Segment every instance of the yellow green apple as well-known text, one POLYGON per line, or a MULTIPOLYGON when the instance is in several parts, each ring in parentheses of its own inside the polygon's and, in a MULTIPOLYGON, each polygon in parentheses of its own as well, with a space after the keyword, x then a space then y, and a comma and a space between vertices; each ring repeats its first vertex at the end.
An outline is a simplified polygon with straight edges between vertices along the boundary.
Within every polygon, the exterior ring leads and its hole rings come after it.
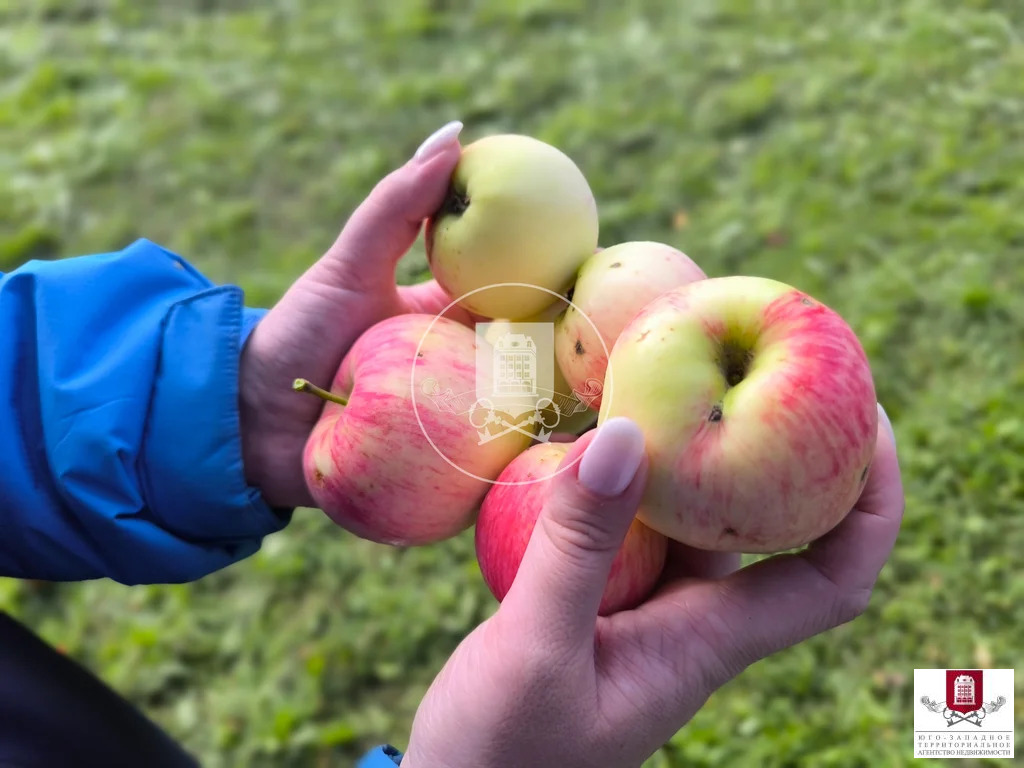
POLYGON ((520 283, 563 294, 570 286, 579 267, 596 248, 598 239, 598 210, 591 188, 579 167, 564 152, 541 140, 517 134, 501 134, 484 137, 465 146, 450 181, 450 188, 440 209, 426 221, 425 245, 430 270, 439 284, 467 310, 485 317, 517 320, 536 314, 558 299, 541 289, 518 287, 485 288, 507 283, 520 283))
MULTIPOLYGON (((649 241, 636 241, 617 244, 593 254, 581 266, 570 295, 572 302, 555 322, 555 355, 569 389, 584 390, 590 381, 604 382, 608 360, 607 356, 624 326, 649 302, 668 290, 707 277, 702 269, 684 253, 666 244, 649 241)), ((602 399, 599 393, 594 407, 599 409, 602 399)))

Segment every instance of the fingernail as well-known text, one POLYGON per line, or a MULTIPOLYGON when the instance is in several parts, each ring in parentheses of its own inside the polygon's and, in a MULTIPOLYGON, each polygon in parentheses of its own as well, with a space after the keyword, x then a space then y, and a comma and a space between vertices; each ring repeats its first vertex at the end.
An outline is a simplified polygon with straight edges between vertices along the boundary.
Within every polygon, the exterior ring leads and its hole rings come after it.
POLYGON ((895 445, 896 441, 895 433, 890 420, 882 405, 879 403, 877 404, 880 423, 882 423, 886 429, 894 445, 895 445))
POLYGON ((585 451, 578 470, 578 477, 581 484, 594 494, 609 497, 618 496, 630 485, 643 459, 645 450, 643 433, 634 422, 626 418, 618 417, 610 420, 599 427, 596 436, 585 451))
POLYGON ((435 156, 457 138, 463 127, 463 122, 456 120, 446 124, 429 136, 414 153, 414 161, 425 162, 435 156))

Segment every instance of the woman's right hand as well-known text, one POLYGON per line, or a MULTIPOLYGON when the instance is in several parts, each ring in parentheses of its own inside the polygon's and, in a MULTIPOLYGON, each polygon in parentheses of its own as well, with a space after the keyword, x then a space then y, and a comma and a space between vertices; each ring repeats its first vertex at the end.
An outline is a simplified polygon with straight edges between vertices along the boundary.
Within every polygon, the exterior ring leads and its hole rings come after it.
POLYGON ((669 739, 699 710, 711 693, 756 661, 857 617, 866 609, 873 586, 895 543, 905 504, 893 433, 881 407, 876 454, 861 500, 839 526, 798 554, 777 555, 739 570, 736 556, 696 552, 680 546, 672 551, 666 583, 639 608, 599 618, 598 608, 611 565, 638 507, 647 471, 642 434, 633 422, 615 418, 577 441, 563 461, 582 460, 553 479, 552 495, 539 519, 514 584, 498 610, 463 641, 433 683, 417 712, 403 768, 636 768, 669 739))

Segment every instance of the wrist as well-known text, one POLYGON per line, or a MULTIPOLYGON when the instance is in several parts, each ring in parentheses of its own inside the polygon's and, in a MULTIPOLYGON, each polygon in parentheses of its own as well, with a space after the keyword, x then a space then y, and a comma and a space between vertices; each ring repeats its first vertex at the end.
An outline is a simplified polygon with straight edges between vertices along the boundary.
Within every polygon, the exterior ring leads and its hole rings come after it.
MULTIPOLYGON (((302 451, 306 436, 280 420, 280 395, 270 392, 266 382, 274 378, 263 373, 258 357, 253 352, 251 345, 247 343, 243 348, 239 368, 239 395, 238 400, 240 432, 245 479, 250 486, 259 490, 269 506, 287 508, 312 505, 313 501, 305 484, 302 468, 302 451)), ((285 389, 284 397, 292 396, 290 390, 285 389)))
MULTIPOLYGON (((276 495, 273 483, 268 476, 268 467, 270 463, 266 455, 268 446, 262 429, 259 405, 255 402, 249 387, 246 386, 246 378, 242 373, 239 388, 239 418, 244 471, 247 484, 258 489, 271 504, 270 498, 276 495)), ((245 370, 243 365, 240 373, 245 370)))
POLYGON ((423 768, 427 766, 430 768, 447 768, 448 764, 444 761, 430 760, 424 757, 420 750, 415 750, 411 744, 402 757, 400 764, 401 768, 423 768))

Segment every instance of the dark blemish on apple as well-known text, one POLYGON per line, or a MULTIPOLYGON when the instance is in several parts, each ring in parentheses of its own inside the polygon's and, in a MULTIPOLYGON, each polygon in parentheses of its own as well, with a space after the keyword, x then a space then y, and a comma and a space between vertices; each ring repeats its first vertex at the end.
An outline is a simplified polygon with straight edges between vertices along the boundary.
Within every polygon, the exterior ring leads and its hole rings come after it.
POLYGON ((584 355, 584 348, 582 344, 580 339, 577 339, 575 346, 575 353, 578 355, 584 355))
POLYGON ((618 268, 622 266, 620 262, 615 262, 611 264, 610 263, 609 268, 618 268))
POLYGON ((575 286, 571 286, 566 295, 566 300, 571 303, 574 295, 575 286))
POLYGON ((644 340, 649 334, 651 332, 648 330, 644 330, 646 331, 642 332, 639 338, 640 341, 644 340))
POLYGON ((416 357, 419 358, 423 358, 423 356, 424 356, 422 352, 417 352, 416 357))
POLYGON ((324 483, 324 476, 322 472, 317 468, 314 472, 314 481, 319 487, 323 487, 324 483))
POLYGON ((723 535, 732 536, 736 536, 738 532, 733 527, 729 526, 723 529, 723 535))
POLYGON ((805 305, 806 306, 811 306, 813 302, 812 302, 809 298, 805 297, 801 299, 801 304, 805 305))
POLYGON ((709 422, 720 422, 723 417, 723 410, 721 404, 716 403, 712 408, 709 418, 709 422))

